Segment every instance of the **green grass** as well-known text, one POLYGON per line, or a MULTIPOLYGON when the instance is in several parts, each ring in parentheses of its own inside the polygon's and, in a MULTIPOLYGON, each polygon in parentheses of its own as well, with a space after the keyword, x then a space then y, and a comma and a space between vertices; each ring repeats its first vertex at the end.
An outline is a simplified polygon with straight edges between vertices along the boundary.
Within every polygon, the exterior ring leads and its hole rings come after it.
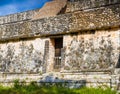
POLYGON ((89 88, 85 87, 78 89, 71 89, 62 87, 54 86, 38 86, 38 85, 34 83, 28 84, 30 85, 21 84, 16 81, 13 87, 6 87, 0 86, 0 94, 116 94, 116 91, 114 91, 109 88, 104 89, 100 88, 89 88))

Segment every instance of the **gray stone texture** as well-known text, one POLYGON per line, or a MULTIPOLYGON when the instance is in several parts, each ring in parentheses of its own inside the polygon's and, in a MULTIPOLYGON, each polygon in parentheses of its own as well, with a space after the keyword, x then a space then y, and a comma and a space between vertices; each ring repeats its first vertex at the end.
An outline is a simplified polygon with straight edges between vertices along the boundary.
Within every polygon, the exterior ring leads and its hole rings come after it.
POLYGON ((97 9, 92 10, 90 11, 86 11, 84 12, 80 11, 72 13, 70 13, 59 15, 55 17, 52 17, 35 20, 26 21, 22 21, 15 23, 10 23, 2 25, 0 25, 0 40, 3 41, 13 39, 17 39, 29 37, 43 36, 47 36, 59 34, 64 34, 74 32, 89 30, 98 29, 105 29, 114 27, 118 27, 120 24, 120 4, 118 4, 116 5, 108 6, 97 9))
POLYGON ((111 86, 111 83, 116 84, 119 76, 113 72, 118 62, 120 51, 120 0, 71 0, 66 7, 66 11, 60 13, 60 14, 53 17, 49 17, 35 20, 33 19, 34 15, 40 10, 36 10, 0 17, 0 70, 1 74, 0 75, 1 79, 0 82, 4 81, 9 82, 17 78, 22 79, 21 76, 25 79, 28 77, 34 80, 36 77, 38 80, 38 74, 42 74, 43 70, 46 72, 53 72, 54 48, 54 37, 59 35, 63 35, 63 41, 62 62, 62 72, 57 75, 63 79, 86 80, 87 84, 88 82, 90 87, 94 82, 95 86, 99 84, 103 85, 103 84, 111 86), (50 42, 45 52, 45 41, 50 42), (26 75, 30 73, 36 73, 37 75, 30 75, 26 75), (85 70, 87 72, 81 72, 85 70), (98 75, 99 70, 100 74, 98 75), (13 73, 12 75, 9 73, 13 73), (108 70, 108 72, 105 71, 108 70))
POLYGON ((74 35, 71 34, 70 38, 68 35, 67 37, 66 35, 65 42, 69 43, 63 47, 66 49, 65 56, 65 70, 85 70, 89 71, 92 70, 96 71, 101 70, 101 71, 106 70, 111 70, 115 68, 119 58, 120 44, 120 39, 119 35, 120 31, 113 31, 110 30, 106 31, 95 31, 95 33, 92 33, 88 32, 80 34, 74 35), (67 39, 68 36, 68 41, 66 41, 67 39))
POLYGON ((1 44, 0 45, 0 72, 4 72, 17 73, 42 73, 43 56, 44 54, 44 40, 38 39, 36 39, 31 41, 32 40, 27 41, 29 40, 24 40, 12 42, 1 44))
POLYGON ((105 6, 117 4, 120 4, 120 1, 118 0, 72 0, 74 1, 71 0, 71 2, 68 2, 66 11, 64 12, 69 12, 80 11, 78 10, 83 11, 87 11, 85 10, 89 11, 94 9, 95 8, 104 7, 105 6))
POLYGON ((8 24, 15 23, 26 20, 31 20, 33 18, 34 14, 35 14, 40 10, 36 9, 38 10, 33 10, 19 13, 9 15, 5 16, 0 16, 0 25, 4 24, 8 24))

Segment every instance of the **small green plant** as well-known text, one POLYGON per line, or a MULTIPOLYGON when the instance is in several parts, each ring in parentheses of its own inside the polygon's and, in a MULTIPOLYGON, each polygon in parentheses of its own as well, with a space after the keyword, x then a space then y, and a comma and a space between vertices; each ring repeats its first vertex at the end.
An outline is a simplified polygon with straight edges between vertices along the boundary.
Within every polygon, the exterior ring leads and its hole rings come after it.
POLYGON ((40 71, 39 74, 42 75, 42 71, 40 71))
POLYGON ((19 88, 20 86, 19 79, 15 79, 17 80, 14 80, 14 88, 19 88))

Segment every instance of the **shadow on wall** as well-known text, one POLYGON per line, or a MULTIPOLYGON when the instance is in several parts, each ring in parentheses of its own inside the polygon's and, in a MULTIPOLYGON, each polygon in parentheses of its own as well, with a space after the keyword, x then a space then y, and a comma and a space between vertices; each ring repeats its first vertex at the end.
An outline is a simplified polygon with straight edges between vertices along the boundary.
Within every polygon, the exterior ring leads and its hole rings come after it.
POLYGON ((47 76, 37 82, 41 85, 47 85, 45 86, 53 85, 51 86, 55 85, 53 86, 59 86, 71 88, 80 88, 86 86, 86 80, 68 80, 60 79, 57 77, 51 76, 47 76))
POLYGON ((120 68, 120 55, 119 53, 118 61, 116 67, 116 68, 120 68))

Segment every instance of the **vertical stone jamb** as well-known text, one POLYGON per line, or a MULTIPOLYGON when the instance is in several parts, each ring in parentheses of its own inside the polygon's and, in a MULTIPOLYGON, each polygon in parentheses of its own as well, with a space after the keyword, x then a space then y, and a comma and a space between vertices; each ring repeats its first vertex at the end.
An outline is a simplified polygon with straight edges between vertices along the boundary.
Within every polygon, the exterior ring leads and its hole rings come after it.
POLYGON ((65 70, 64 69, 65 59, 65 49, 63 47, 61 50, 61 71, 65 70))
POLYGON ((43 73, 46 73, 47 68, 46 70, 47 67, 47 63, 49 54, 49 41, 47 39, 45 42, 44 54, 43 61, 43 73))

